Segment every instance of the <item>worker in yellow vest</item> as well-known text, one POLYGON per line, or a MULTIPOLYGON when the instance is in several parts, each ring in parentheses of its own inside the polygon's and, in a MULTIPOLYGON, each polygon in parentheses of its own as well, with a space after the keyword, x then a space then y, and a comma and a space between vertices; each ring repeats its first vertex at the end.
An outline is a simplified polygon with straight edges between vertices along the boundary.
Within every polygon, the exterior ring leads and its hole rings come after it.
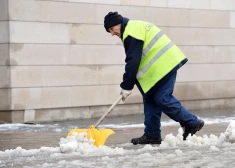
POLYGON ((104 26, 107 32, 111 33, 112 36, 116 35, 121 39, 124 45, 126 56, 125 63, 126 61, 125 71, 121 85, 120 83, 122 99, 124 101, 130 94, 135 84, 143 95, 144 111, 145 119, 144 123, 145 127, 143 136, 137 138, 133 138, 131 141, 134 145, 139 144, 160 144, 162 140, 161 136, 160 121, 162 112, 163 112, 172 119, 177 122, 179 122, 184 131, 183 138, 185 141, 189 134, 193 135, 203 127, 204 121, 200 119, 182 106, 180 102, 172 95, 175 83, 177 72, 177 70, 187 62, 187 59, 181 51, 158 27, 151 23, 139 20, 130 20, 122 16, 116 12, 109 12, 104 19, 104 26))

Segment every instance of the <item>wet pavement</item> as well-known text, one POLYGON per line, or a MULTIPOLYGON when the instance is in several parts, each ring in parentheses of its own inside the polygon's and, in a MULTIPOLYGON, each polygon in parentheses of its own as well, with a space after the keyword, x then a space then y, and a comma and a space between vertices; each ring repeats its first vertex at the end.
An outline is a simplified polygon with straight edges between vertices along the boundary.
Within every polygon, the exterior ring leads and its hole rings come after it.
MULTIPOLYGON (((95 123, 99 119, 95 118, 96 119, 84 119, 68 121, 46 123, 36 124, 23 124, 15 125, 8 124, 4 127, 0 124, 0 151, 3 151, 7 149, 14 149, 19 146, 25 149, 32 149, 39 148, 43 146, 53 147, 58 146, 58 143, 61 137, 66 137, 69 130, 76 128, 88 128, 95 123)), ((107 141, 107 145, 111 145, 129 142, 131 138, 140 136, 143 134, 144 128, 139 124, 143 124, 144 119, 144 115, 133 115, 127 116, 106 117, 99 127, 104 127, 113 126, 111 127, 115 132, 115 134, 109 137, 107 141), (134 125, 131 127, 127 126, 134 125), (134 127, 137 125, 139 127, 134 127)), ((211 134, 218 135, 222 132, 224 132, 228 125, 230 120, 235 119, 235 109, 232 108, 228 109, 206 110, 193 112, 198 116, 209 121, 209 123, 207 122, 202 130, 197 135, 211 134), (221 120, 213 124, 210 120, 214 121, 221 120)), ((162 118, 162 122, 172 122, 172 125, 168 126, 162 126, 162 139, 166 135, 170 133, 176 134, 178 132, 179 124, 171 120, 163 114, 162 118)))
MULTIPOLYGON (((3 151, 7 149, 14 149, 18 147, 21 147, 25 149, 37 149, 43 146, 48 147, 58 147, 59 145, 60 138, 65 137, 66 137, 68 132, 32 132, 12 131, 0 131, 0 151, 3 151)), ((112 130, 116 131, 114 132, 116 133, 112 135, 106 140, 106 145, 109 146, 126 143, 130 142, 131 138, 136 137, 142 136, 143 132, 143 128, 117 128, 112 130)), ((220 134, 221 133, 225 131, 228 125, 228 123, 225 123, 221 124, 217 124, 205 125, 202 130, 196 134, 201 136, 205 134, 209 135, 212 134, 219 136, 220 134)), ((163 127, 162 128, 162 135, 163 139, 167 134, 173 133, 175 136, 178 132, 179 126, 165 126, 163 127)))

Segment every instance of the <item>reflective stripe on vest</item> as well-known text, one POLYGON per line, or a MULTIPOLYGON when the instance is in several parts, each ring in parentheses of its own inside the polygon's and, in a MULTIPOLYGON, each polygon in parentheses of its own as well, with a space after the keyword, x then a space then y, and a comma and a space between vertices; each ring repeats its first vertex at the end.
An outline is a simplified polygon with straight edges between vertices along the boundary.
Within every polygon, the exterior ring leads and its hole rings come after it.
POLYGON ((161 31, 157 33, 147 46, 143 49, 142 54, 142 59, 153 46, 158 40, 159 39, 161 38, 159 37, 163 37, 161 36, 165 34, 161 31))
POLYGON ((170 42, 159 51, 151 60, 143 69, 138 72, 136 77, 137 79, 141 77, 149 68, 155 61, 167 51, 175 44, 171 41, 172 42, 170 42))
POLYGON ((173 69, 182 61, 186 58, 180 50, 159 28, 151 23, 135 20, 129 20, 125 28, 122 39, 123 43, 125 39, 129 36, 144 42, 142 50, 142 57, 139 65, 138 70, 136 77, 144 93, 146 93, 158 82, 165 76, 173 69))

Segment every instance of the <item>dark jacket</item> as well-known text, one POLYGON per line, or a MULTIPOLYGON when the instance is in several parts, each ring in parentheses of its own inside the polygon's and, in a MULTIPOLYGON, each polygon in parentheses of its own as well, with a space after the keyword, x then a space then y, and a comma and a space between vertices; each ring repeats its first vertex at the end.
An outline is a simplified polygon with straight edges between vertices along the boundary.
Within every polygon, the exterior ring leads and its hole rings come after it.
MULTIPOLYGON (((158 82, 145 94, 144 93, 136 77, 138 70, 139 65, 141 60, 142 52, 144 42, 140 40, 134 38, 130 36, 128 36, 124 41, 124 45, 126 56, 125 63, 126 61, 125 72, 123 76, 123 81, 120 85, 121 88, 127 90, 132 90, 135 84, 136 84, 138 88, 143 96, 145 98, 151 95, 158 89, 160 85, 162 85, 171 74, 176 71, 188 61, 187 58, 185 59, 180 63, 170 72, 158 82)), ((126 26, 129 20, 130 19, 124 18, 123 19, 123 20, 121 28, 121 34, 123 35, 126 26)), ((121 38, 122 40, 122 35, 121 38)))

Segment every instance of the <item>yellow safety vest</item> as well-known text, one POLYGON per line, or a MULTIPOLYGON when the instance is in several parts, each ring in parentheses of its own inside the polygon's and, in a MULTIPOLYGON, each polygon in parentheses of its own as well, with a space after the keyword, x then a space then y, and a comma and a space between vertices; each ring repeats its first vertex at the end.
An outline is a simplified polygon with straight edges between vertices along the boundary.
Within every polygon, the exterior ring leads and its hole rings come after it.
POLYGON ((125 29, 122 40, 123 44, 128 35, 144 42, 142 53, 142 58, 138 70, 136 78, 137 78, 144 93, 146 93, 159 81, 178 65, 182 61, 186 58, 179 48, 167 37, 158 27, 151 23, 143 21, 137 20, 129 20, 125 29))

